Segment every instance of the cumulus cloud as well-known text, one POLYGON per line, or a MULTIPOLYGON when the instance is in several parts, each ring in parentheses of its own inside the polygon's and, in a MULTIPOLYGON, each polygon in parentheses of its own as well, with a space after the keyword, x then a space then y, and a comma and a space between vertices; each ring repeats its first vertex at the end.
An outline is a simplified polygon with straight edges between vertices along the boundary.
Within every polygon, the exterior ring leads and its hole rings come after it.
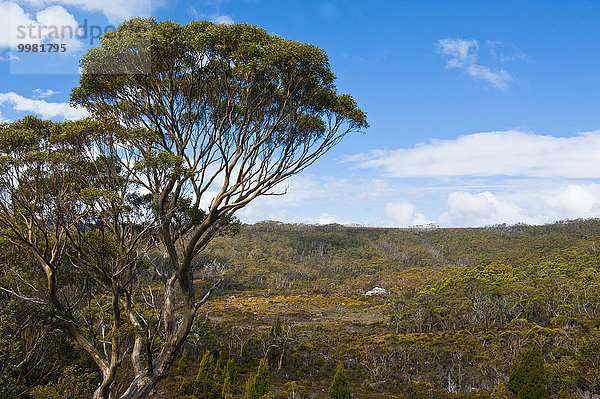
POLYGON ((342 224, 340 220, 336 215, 332 215, 328 213, 321 213, 317 218, 316 223, 322 225, 332 224, 335 223, 342 224))
POLYGON ((349 186, 345 180, 330 178, 316 178, 311 175, 300 175, 292 177, 275 188, 272 192, 286 195, 265 196, 259 197, 237 213, 242 221, 251 223, 263 220, 276 220, 290 222, 319 223, 323 224, 332 217, 330 213, 325 212, 326 205, 338 201, 339 196, 343 196, 349 186), (312 201, 319 201, 322 206, 318 212, 314 211, 319 207, 314 207, 312 201))
MULTIPOLYGON (((16 27, 21 26, 28 26, 35 23, 31 18, 29 14, 24 11, 20 6, 15 3, 6 1, 0 1, 0 48, 14 48, 14 44, 18 42, 18 32, 16 27)), ((32 42, 37 43, 37 40, 32 42)))
POLYGON ((41 40, 47 38, 51 42, 66 44, 67 52, 72 52, 77 51, 83 48, 83 42, 79 39, 77 35, 80 31, 80 27, 74 16, 61 6, 55 5, 44 9, 36 13, 38 36, 40 32, 43 36, 38 38, 41 40), (45 27, 48 29, 43 29, 45 27))
POLYGON ((512 224, 520 223, 541 224, 567 219, 600 217, 600 184, 573 179, 528 177, 524 178, 477 179, 473 182, 462 179, 424 179, 405 181, 392 178, 380 179, 364 178, 350 179, 328 176, 300 175, 293 178, 278 191, 282 193, 287 186, 287 193, 282 196, 259 197, 236 215, 244 222, 251 223, 263 220, 277 220, 285 222, 359 224, 370 226, 405 227, 435 223, 445 227, 483 226, 503 223, 512 224))
POLYGON ((465 73, 475 79, 483 81, 500 90, 507 90, 509 82, 513 80, 512 74, 503 69, 493 70, 489 67, 477 63, 478 57, 479 45, 477 40, 473 39, 446 38, 438 40, 437 45, 437 52, 445 57, 447 69, 455 68, 460 69, 465 73))
MULTIPOLYGON (((282 222, 360 224, 369 226, 406 227, 435 223, 445 227, 483 226, 503 223, 514 224, 519 223, 542 224, 565 219, 600 217, 600 184, 556 178, 505 178, 488 181, 484 179, 465 188, 464 179, 445 180, 442 184, 435 184, 440 180, 420 179, 408 183, 394 179, 372 179, 366 178, 348 179, 329 176, 298 175, 279 188, 278 192, 288 191, 284 196, 267 196, 259 197, 236 214, 243 222, 252 223, 263 220, 278 220, 282 222), (482 185, 490 188, 479 189, 482 185)), ((202 206, 207 206, 212 196, 208 195, 202 206)))
POLYGON ((447 201, 447 210, 438 217, 438 221, 441 226, 471 226, 475 227, 502 223, 513 224, 519 223, 536 224, 542 224, 565 219, 588 218, 600 217, 600 184, 592 183, 564 183, 554 187, 539 188, 519 187, 511 193, 507 192, 502 192, 494 194, 488 191, 473 194, 468 192, 459 191, 449 193, 447 201))
POLYGON ((398 202, 390 202, 386 204, 384 210, 387 217, 394 222, 387 225, 392 225, 398 227, 408 227, 416 225, 424 225, 430 223, 427 219, 424 214, 417 212, 417 207, 412 203, 404 201, 398 202))
POLYGON ((38 9, 52 5, 62 5, 79 8, 84 11, 91 12, 98 12, 104 14, 110 23, 119 23, 126 19, 134 17, 147 17, 151 16, 152 6, 157 7, 161 2, 146 0, 130 0, 126 1, 116 0, 105 0, 101 1, 95 0, 17 0, 18 3, 38 9))
POLYGON ((14 111, 22 112, 34 113, 44 118, 53 118, 58 117, 70 120, 80 119, 89 115, 84 109, 71 107, 69 103, 48 102, 40 99, 30 99, 13 92, 9 92, 7 93, 0 93, 0 105, 10 105, 14 111))
POLYGON ((453 192, 448 195, 448 210, 438 218, 440 226, 482 226, 503 223, 513 224, 521 222, 524 223, 535 223, 535 219, 525 214, 522 208, 510 202, 500 200, 490 192, 486 191, 481 193, 473 194, 466 192, 453 192))
POLYGON ((571 183, 563 187, 543 192, 540 199, 544 203, 553 215, 571 219, 578 218, 600 217, 600 184, 575 184, 571 183))
POLYGON ((284 195, 259 197, 246 207, 237 212, 242 221, 249 223, 269 219, 289 222, 318 223, 334 222, 343 224, 356 223, 374 226, 392 226, 395 222, 385 215, 383 210, 386 202, 391 198, 398 198, 403 192, 404 186, 379 179, 365 178, 349 179, 345 177, 324 176, 320 177, 308 174, 293 176, 273 191, 284 195))
MULTIPOLYGON (((600 176, 600 130, 579 133, 569 137, 557 137, 516 130, 511 131, 478 133, 447 140, 434 140, 411 147, 392 150, 377 150, 352 156, 344 160, 362 169, 371 169, 380 173, 378 179, 386 189, 387 201, 382 201, 380 196, 363 200, 378 202, 389 225, 406 226, 428 223, 430 219, 446 227, 481 226, 502 223, 542 224, 565 219, 600 217, 600 184, 596 183, 600 176), (390 202, 389 198, 403 198, 402 201, 390 202)), ((465 48, 456 48, 457 54, 465 54, 465 48)))
MULTIPOLYGON (((77 37, 80 27, 73 15, 61 6, 55 5, 37 11, 34 18, 15 2, 0 2, 0 48, 16 49, 19 44, 31 44, 52 43, 65 44, 67 53, 75 52, 83 48, 83 42, 77 37)), ((13 56, 11 60, 18 59, 13 56)))
POLYGON ((600 169, 597 164, 600 157, 600 130, 580 133, 572 137, 557 137, 512 130, 511 131, 479 133, 464 136, 451 140, 433 140, 428 143, 423 143, 409 149, 387 150, 376 150, 369 153, 357 155, 346 159, 361 168, 375 168, 381 170, 388 176, 402 178, 414 177, 501 176, 588 178, 600 178, 600 169))

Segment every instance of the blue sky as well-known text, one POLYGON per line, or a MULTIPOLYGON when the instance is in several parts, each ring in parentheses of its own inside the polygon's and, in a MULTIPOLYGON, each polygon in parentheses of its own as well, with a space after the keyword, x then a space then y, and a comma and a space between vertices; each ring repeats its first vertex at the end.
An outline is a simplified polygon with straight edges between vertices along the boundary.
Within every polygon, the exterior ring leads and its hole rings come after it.
POLYGON ((14 120, 31 113, 54 120, 77 119, 86 114, 67 105, 71 88, 77 84, 77 61, 91 41, 72 38, 53 41, 68 46, 64 55, 18 53, 15 26, 31 24, 106 28, 132 16, 151 16, 184 24, 198 18, 222 23, 245 22, 261 26, 275 35, 318 45, 328 53, 339 91, 352 94, 372 124, 365 134, 353 134, 304 173, 289 181, 287 196, 262 198, 238 213, 243 222, 271 219, 287 222, 362 224, 376 226, 408 226, 432 222, 444 226, 479 226, 500 223, 546 223, 567 218, 600 217, 600 1, 306 1, 187 1, 163 2, 104 0, 0 0, 0 120, 14 120))

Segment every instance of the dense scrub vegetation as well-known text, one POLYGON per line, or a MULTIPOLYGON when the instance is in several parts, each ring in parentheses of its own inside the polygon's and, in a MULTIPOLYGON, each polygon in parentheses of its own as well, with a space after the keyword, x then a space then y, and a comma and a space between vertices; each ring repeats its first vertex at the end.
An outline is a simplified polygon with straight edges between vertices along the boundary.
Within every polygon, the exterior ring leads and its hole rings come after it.
MULTIPOLYGON (((207 288, 217 275, 225 273, 224 284, 198 317, 177 367, 157 387, 152 397, 185 398, 308 398, 347 397, 342 381, 346 379, 353 398, 573 398, 600 396, 600 220, 578 220, 542 226, 495 226, 477 229, 378 229, 358 227, 289 225, 273 222, 242 226, 237 235, 216 237, 206 254, 194 264, 197 288, 207 288), (386 294, 368 296, 363 293, 375 287, 385 288, 386 294)), ((87 359, 56 326, 58 321, 3 292, 0 304, 0 396, 26 398, 88 398, 98 382, 87 359)), ((156 279, 150 270, 144 278, 151 287, 156 279)))

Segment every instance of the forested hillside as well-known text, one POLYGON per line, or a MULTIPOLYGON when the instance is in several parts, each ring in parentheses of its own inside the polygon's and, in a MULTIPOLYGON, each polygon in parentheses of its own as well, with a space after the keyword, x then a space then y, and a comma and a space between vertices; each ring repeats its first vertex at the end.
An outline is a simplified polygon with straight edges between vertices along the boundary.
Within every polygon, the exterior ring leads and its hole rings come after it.
MULTIPOLYGON (((337 376, 335 389, 330 390, 335 374, 347 376, 349 390, 354 398, 415 398, 590 397, 600 394, 600 220, 578 220, 542 226, 496 226, 474 229, 379 229, 358 227, 292 225, 270 222, 242 226, 237 234, 216 237, 205 254, 195 264, 195 282, 200 292, 224 274, 224 281, 214 297, 202 307, 177 367, 156 387, 152 398, 258 398, 270 392, 275 398, 312 398, 343 397, 343 377, 337 376), (386 292, 372 295, 364 294, 378 286, 386 292)), ((2 292, 0 323, 0 397, 41 398, 87 398, 98 382, 88 359, 57 326, 59 322, 9 293, 2 292)), ((159 280, 150 267, 142 283, 150 287, 146 301, 161 301, 151 295, 159 280)), ((89 314, 104 312, 100 302, 89 314)), ((156 261, 155 253, 149 252, 147 261, 156 261)), ((19 278, 5 273, 3 279, 19 278)), ((15 261, 6 255, 2 262, 15 261)))

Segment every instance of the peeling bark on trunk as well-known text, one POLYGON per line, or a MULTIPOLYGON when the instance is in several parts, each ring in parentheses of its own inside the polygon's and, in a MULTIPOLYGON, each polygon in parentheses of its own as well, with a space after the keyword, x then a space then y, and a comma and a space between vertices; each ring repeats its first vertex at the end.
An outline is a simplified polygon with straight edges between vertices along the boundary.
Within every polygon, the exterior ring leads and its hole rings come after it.
POLYGON ((159 382, 160 378, 152 374, 147 373, 137 377, 128 388, 125 393, 121 395, 120 399, 138 399, 147 398, 154 387, 159 382))

